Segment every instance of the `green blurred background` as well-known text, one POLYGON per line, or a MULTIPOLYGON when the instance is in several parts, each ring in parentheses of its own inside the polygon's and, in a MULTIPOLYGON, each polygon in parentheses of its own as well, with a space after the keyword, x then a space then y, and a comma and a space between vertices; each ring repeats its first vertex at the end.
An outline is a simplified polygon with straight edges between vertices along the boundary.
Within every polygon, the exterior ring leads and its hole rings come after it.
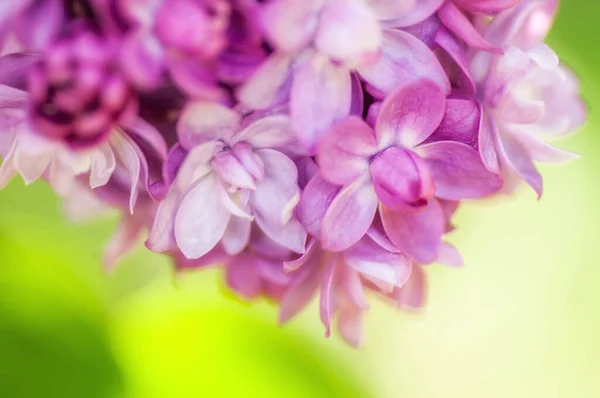
POLYGON ((101 251, 116 220, 107 220, 87 225, 73 225, 64 220, 54 196, 42 182, 26 188, 16 180, 0 196, 0 397, 106 397, 147 398, 216 396, 307 397, 468 397, 600 397, 600 207, 600 112, 594 112, 600 105, 600 59, 595 32, 600 3, 589 0, 565 0, 549 41, 580 76, 584 94, 592 112, 586 129, 561 143, 562 147, 581 153, 583 159, 563 166, 542 168, 546 182, 545 197, 538 203, 533 193, 522 189, 515 198, 465 205, 457 217, 458 230, 452 237, 467 261, 465 269, 428 268, 430 295, 425 312, 407 315, 384 305, 374 305, 367 320, 368 342, 362 350, 349 349, 335 338, 324 339, 315 306, 283 328, 277 328, 275 309, 264 303, 244 304, 224 292, 217 270, 174 277, 165 259, 139 249, 122 263, 113 276, 103 273, 100 263, 101 251))

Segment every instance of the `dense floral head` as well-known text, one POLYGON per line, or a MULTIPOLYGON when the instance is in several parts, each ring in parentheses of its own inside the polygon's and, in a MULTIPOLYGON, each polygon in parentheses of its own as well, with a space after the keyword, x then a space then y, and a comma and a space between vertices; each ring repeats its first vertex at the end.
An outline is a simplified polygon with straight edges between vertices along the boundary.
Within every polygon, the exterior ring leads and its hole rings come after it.
POLYGON ((288 321, 319 294, 321 319, 329 336, 333 324, 346 342, 357 347, 363 340, 361 323, 372 296, 405 308, 420 308, 425 300, 425 264, 462 265, 462 257, 446 238, 454 228, 452 217, 461 203, 512 191, 523 180, 542 195, 542 179, 534 163, 564 161, 576 156, 551 146, 548 141, 573 132, 586 120, 576 77, 544 41, 556 13, 558 0, 21 0, 0 4, 0 155, 0 187, 19 174, 28 183, 43 178, 63 197, 70 215, 77 218, 109 207, 121 211, 121 221, 105 252, 104 262, 110 268, 145 235, 147 249, 168 254, 179 271, 215 266, 223 268, 227 287, 244 299, 266 298, 280 306, 280 322, 288 321))

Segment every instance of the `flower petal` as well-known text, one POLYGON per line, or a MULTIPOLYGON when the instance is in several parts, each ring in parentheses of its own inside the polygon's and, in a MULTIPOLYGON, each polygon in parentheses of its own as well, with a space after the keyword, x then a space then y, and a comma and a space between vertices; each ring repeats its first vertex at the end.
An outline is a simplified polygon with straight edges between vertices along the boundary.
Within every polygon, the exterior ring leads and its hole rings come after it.
POLYGON ((176 180, 177 188, 183 192, 187 190, 192 184, 205 176, 212 171, 212 168, 210 162, 214 156, 222 147, 222 143, 215 141, 209 141, 194 147, 186 156, 178 169, 176 180))
MULTIPOLYGON (((387 22, 387 25, 391 27, 400 28, 412 26, 425 20, 436 12, 444 2, 444 0, 417 0, 413 8, 409 12, 398 16, 392 20, 387 22)), ((402 3, 402 1, 398 1, 395 3, 402 3)))
POLYGON ((361 240, 344 252, 344 260, 347 265, 364 276, 378 281, 391 286, 402 286, 410 277, 412 266, 408 259, 404 255, 397 253, 393 253, 386 250, 369 237, 361 239, 361 240))
POLYGON ((177 124, 177 133, 180 143, 186 150, 190 150, 194 147, 205 142, 215 140, 222 140, 229 141, 233 135, 238 129, 241 121, 241 117, 238 113, 223 105, 210 102, 197 101, 188 104, 183 110, 177 124))
POLYGON ((250 109, 266 109, 283 102, 287 99, 291 85, 291 72, 294 59, 294 54, 275 52, 264 61, 241 87, 237 89, 236 96, 239 102, 250 109))
POLYGON ((498 191, 502 186, 502 178, 497 174, 492 173, 487 170, 476 150, 466 144, 450 141, 441 141, 420 146, 417 150, 424 160, 428 167, 436 186, 436 196, 443 199, 452 200, 472 199, 486 196, 498 191))
POLYGON ((350 116, 332 126, 319 145, 317 161, 323 177, 330 182, 340 185, 346 185, 351 183, 368 169, 369 165, 369 158, 377 153, 377 145, 373 129, 364 122, 360 117, 354 116, 350 116))
POLYGON ((274 223, 285 224, 291 219, 294 210, 300 198, 299 188, 297 182, 298 178, 296 166, 288 157, 280 152, 270 149, 262 149, 255 152, 260 156, 264 164, 265 175, 263 179, 256 182, 256 190, 251 193, 250 202, 254 212, 274 223))
POLYGON ((434 83, 428 80, 419 80, 410 84, 402 86, 388 95, 382 104, 378 114, 375 130, 380 148, 385 148, 395 143, 409 149, 420 143, 430 136, 440 124, 444 116, 446 99, 443 91, 434 83))
POLYGON ((474 99, 452 98, 448 98, 446 102, 446 111, 443 120, 436 130, 425 142, 446 141, 456 141, 474 147, 477 143, 481 114, 479 105, 474 99))
POLYGON ((353 65, 368 63, 377 58, 382 41, 381 28, 374 12, 363 0, 328 0, 319 15, 320 19, 319 27, 314 40, 314 45, 318 52, 336 61, 353 65))
POLYGON ((319 239, 321 236, 321 227, 323 219, 331 203, 340 191, 341 187, 328 182, 318 173, 308 183, 301 195, 301 198, 296 210, 297 217, 300 222, 305 228, 308 233, 319 239))
POLYGON ((500 169, 497 152, 495 147, 495 143, 498 132, 495 124, 487 114, 481 114, 478 139, 478 147, 481 158, 484 164, 488 170, 494 173, 499 173, 500 169))
POLYGON ((145 89, 149 89, 156 88, 163 81, 166 67, 164 50, 157 38, 149 32, 140 30, 128 36, 123 41, 121 50, 120 59, 123 71, 126 73, 128 78, 138 87, 145 89))
POLYGON ((222 246, 226 253, 233 256, 242 252, 249 242, 252 222, 246 218, 236 217, 231 217, 228 224, 221 241, 222 246))
POLYGON ((319 13, 325 1, 321 0, 272 0, 263 7, 261 15, 261 21, 267 37, 272 44, 278 49, 287 52, 291 52, 300 50, 306 47, 312 41, 319 22, 319 13))
POLYGON ((296 218, 292 218, 284 225, 272 222, 259 214, 255 214, 255 220, 260 229, 272 240, 278 244, 296 253, 304 253, 306 244, 307 234, 304 228, 296 218))
POLYGON ((336 288, 335 283, 337 263, 338 259, 337 256, 332 256, 328 264, 325 265, 325 269, 321 285, 320 294, 320 317, 323 324, 326 328, 325 337, 329 337, 331 332, 331 321, 334 314, 336 304, 335 301, 335 290, 336 288))
POLYGON ((438 15, 443 24, 453 33, 467 44, 467 46, 477 49, 501 54, 501 50, 495 47, 486 41, 481 34, 473 25, 467 16, 452 2, 447 2, 438 10, 438 15))
POLYGON ((175 247, 176 245, 174 234, 174 222, 177 209, 179 205, 180 197, 179 193, 175 189, 171 189, 165 198, 159 203, 148 238, 145 244, 148 249, 155 252, 164 252, 169 251, 175 247))
POLYGON ((533 163, 533 160, 527 148, 523 147, 520 142, 509 133, 499 135, 499 147, 501 155, 501 159, 506 162, 506 165, 515 171, 527 184, 531 186, 540 199, 543 191, 543 180, 533 163))
POLYGON ((445 220, 442 210, 436 200, 429 200, 429 204, 418 211, 408 212, 394 212, 383 206, 380 207, 381 217, 384 229, 387 235, 395 246, 399 248, 403 253, 421 264, 428 264, 433 262, 437 259, 441 244, 441 238, 444 232, 445 220))
POLYGON ((174 234, 177 244, 186 258, 195 259, 201 257, 215 247, 224 234, 231 215, 222 203, 222 200, 218 192, 223 189, 216 175, 211 173, 194 184, 183 196, 175 217, 174 228, 174 234))
POLYGON ((278 114, 279 115, 266 116, 254 121, 233 137, 232 142, 246 142, 251 145, 254 149, 260 149, 267 148, 274 149, 283 148, 297 142, 292 126, 291 121, 288 115, 278 114))
POLYGON ((322 245, 326 250, 335 251, 341 251, 346 249, 361 239, 366 233, 374 218, 378 202, 374 189, 367 172, 362 177, 358 179, 353 183, 343 188, 332 202, 324 217, 322 224, 322 245))
POLYGON ((292 282, 281 299, 279 314, 279 323, 282 324, 286 322, 303 309, 313 298, 322 280, 322 271, 315 263, 314 265, 305 267, 297 271, 292 282))
POLYGON ((370 66, 360 66, 357 71, 367 83, 384 93, 390 93, 401 85, 405 85, 422 78, 429 79, 439 86, 442 92, 446 94, 450 92, 450 83, 446 74, 438 60, 429 47, 411 34, 397 29, 389 29, 384 32, 382 48, 382 55, 376 63, 370 66))
POLYGON ((392 296, 400 308, 405 308, 418 309, 423 307, 425 301, 426 289, 426 284, 424 272, 422 266, 414 266, 411 276, 406 284, 401 289, 396 289, 392 296))
POLYGON ((350 73, 345 67, 333 65, 325 56, 315 55, 299 66, 295 73, 290 94, 290 112, 294 129, 300 140, 310 152, 314 152, 320 139, 333 122, 347 116, 350 112, 352 88, 350 73))
POLYGON ((260 294, 262 287, 260 275, 258 274, 254 264, 256 259, 252 255, 243 254, 245 255, 240 255, 230 261, 226 268, 226 280, 229 287, 244 298, 246 299, 250 299, 254 298, 260 294))

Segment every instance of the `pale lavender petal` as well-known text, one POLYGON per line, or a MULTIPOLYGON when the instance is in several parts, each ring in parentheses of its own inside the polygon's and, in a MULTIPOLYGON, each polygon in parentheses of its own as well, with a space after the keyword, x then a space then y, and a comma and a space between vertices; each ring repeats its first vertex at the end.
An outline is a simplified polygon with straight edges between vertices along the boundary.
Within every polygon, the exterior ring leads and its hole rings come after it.
POLYGON ((92 154, 89 182, 92 189, 106 185, 113 173, 116 167, 116 159, 113 150, 107 145, 101 145, 92 154))
POLYGON ((364 339, 364 333, 362 325, 362 313, 360 309, 352 306, 351 308, 343 308, 338 311, 337 316, 337 325, 340 334, 346 343, 356 348, 360 347, 364 339))
POLYGON ((324 217, 322 224, 322 245, 326 250, 335 251, 341 251, 346 249, 361 239, 366 233, 374 218, 378 202, 373 186, 368 177, 368 173, 353 183, 343 188, 332 202, 324 217))
POLYGON ((248 189, 253 190, 257 188, 253 177, 233 155, 229 152, 221 152, 214 156, 211 161, 211 165, 214 171, 218 174, 222 181, 227 183, 235 188, 248 189))
POLYGON ((286 224, 282 225, 279 223, 272 222, 264 217, 260 214, 255 214, 255 219, 256 223, 265 234, 272 240, 278 244, 296 253, 304 253, 306 244, 307 234, 305 229, 296 218, 291 218, 286 224))
POLYGON ((398 253, 393 253, 386 250, 369 237, 362 239, 343 253, 345 263, 354 270, 367 277, 391 286, 403 286, 410 277, 412 266, 406 257, 398 253))
POLYGON ((138 138, 148 145, 151 150, 163 160, 166 159, 167 155, 169 149, 162 134, 152 125, 140 117, 136 117, 132 122, 122 127, 126 127, 129 134, 138 138))
POLYGON ((297 217, 300 222, 305 228, 308 233, 319 239, 321 236, 321 225, 324 217, 331 203, 340 191, 341 187, 330 183, 323 179, 319 172, 308 183, 301 195, 301 198, 296 210, 297 217))
MULTIPOLYGON (((415 7, 410 10, 410 12, 398 16, 392 20, 387 22, 387 26, 398 28, 406 27, 414 25, 423 21, 435 13, 445 1, 443 0, 417 0, 415 3, 415 7)), ((402 1, 397 1, 397 3, 402 3, 402 1)))
POLYGON ((178 168, 176 180, 177 187, 183 192, 187 190, 194 182, 199 180, 212 171, 212 168, 210 163, 215 154, 222 149, 223 145, 221 142, 215 141, 210 141, 201 144, 195 147, 189 152, 188 152, 180 166, 178 168))
POLYGON ((176 190, 171 189, 165 198, 159 203, 148 238, 145 244, 148 249, 155 252, 164 252, 172 250, 176 245, 174 234, 174 221, 176 212, 179 205, 180 196, 176 190))
POLYGON ((261 11, 261 21, 267 37, 272 44, 278 49, 287 52, 292 52, 300 50, 308 46, 313 39, 316 30, 319 22, 319 13, 325 1, 323 0, 272 0, 261 11))
POLYGON ((365 0, 366 4, 373 10, 379 21, 390 21, 398 18, 402 18, 415 11, 415 6, 420 0, 405 0, 401 1, 395 0, 365 0))
POLYGON ((239 102, 250 109, 265 109, 283 102, 287 99, 291 85, 291 72, 293 63, 295 58, 293 54, 275 52, 265 60, 243 85, 238 88, 236 95, 239 102))
POLYGON ((297 184, 297 170, 295 164, 285 155, 280 152, 270 149, 261 149, 256 152, 263 161, 265 173, 264 178, 256 183, 256 190, 251 193, 250 202, 254 212, 274 223, 279 223, 281 226, 289 221, 300 198, 299 188, 297 184))
POLYGON ((242 251, 247 245, 250 239, 251 221, 245 218, 237 217, 231 217, 221 241, 223 248, 228 255, 236 255, 242 251))
POLYGON ((315 239, 311 238, 306 247, 305 251, 298 257, 294 259, 283 262, 283 268, 286 273, 290 273, 299 269, 304 266, 309 264, 313 261, 319 261, 317 260, 322 253, 320 246, 315 239))
POLYGON ((293 281, 284 294, 280 303, 279 322, 281 324, 285 323, 303 309, 313 298, 322 280, 322 271, 319 270, 319 267, 306 267, 299 270, 293 281))
POLYGON ((335 123, 322 140, 318 147, 318 155, 317 160, 323 177, 330 182, 340 185, 346 185, 351 183, 367 170, 369 166, 369 159, 377 153, 377 144, 373 129, 364 122, 360 117, 350 116, 339 122, 335 123))
POLYGON ((579 155, 556 147, 544 141, 536 136, 525 131, 519 131, 515 134, 513 134, 514 138, 518 140, 523 147, 527 149, 533 161, 543 163, 561 163, 579 159, 579 155))
POLYGON ((445 224, 445 218, 441 208, 436 200, 430 200, 428 205, 416 211, 408 212, 394 212, 381 205, 380 209, 383 226, 387 235, 395 246, 399 248, 402 252, 419 263, 424 264, 428 264, 433 262, 437 259, 441 244, 441 238, 444 232, 445 224))
POLYGON ((247 142, 255 149, 269 148, 274 149, 283 148, 297 142, 292 126, 289 115, 279 114, 270 116, 265 116, 251 123, 233 137, 232 142, 247 142))
POLYGON ((167 57, 167 65, 172 79, 181 90, 193 98, 198 99, 204 99, 218 102, 225 103, 229 100, 229 95, 227 91, 217 85, 215 79, 214 72, 210 67, 194 58, 179 57, 173 54, 167 57))
POLYGON ((207 253, 216 246, 224 234, 231 215, 222 202, 218 192, 223 189, 216 175, 211 173, 194 184, 183 196, 175 217, 174 226, 174 235, 179 248, 186 257, 192 259, 198 258, 207 253))
POLYGON ((290 112, 294 129, 301 141, 310 152, 314 152, 319 141, 328 128, 336 121, 348 115, 350 111, 352 84, 349 71, 345 67, 333 65, 325 56, 315 55, 300 65, 294 76, 290 97, 290 112))
POLYGON ((27 185, 32 183, 42 176, 49 166, 55 154, 55 148, 53 148, 53 144, 48 142, 44 139, 35 135, 35 133, 29 131, 26 126, 22 125, 17 135, 18 142, 14 152, 13 165, 16 171, 20 174, 27 185))
POLYGON ((438 60, 429 47, 411 34, 400 30, 387 29, 384 33, 381 58, 374 65, 359 67, 358 71, 362 78, 367 81, 370 85, 384 93, 390 93, 401 85, 406 85, 413 81, 424 78, 433 81, 445 95, 450 92, 450 83, 446 74, 438 60))
POLYGON ((177 126, 177 132, 180 144, 186 149, 189 150, 198 145, 209 141, 218 140, 223 140, 228 142, 239 128, 241 121, 241 115, 227 107, 216 103, 196 101, 189 104, 184 108, 180 116, 177 126))
POLYGON ((326 264, 320 291, 320 317, 322 322, 326 329, 325 337, 329 337, 331 332, 331 322, 334 312, 336 304, 335 301, 335 292, 336 288, 335 284, 336 272, 338 257, 336 256, 331 256, 328 264, 326 264))
POLYGON ((440 248, 440 252, 436 261, 441 264, 453 267, 460 267, 464 265, 464 261, 463 261, 462 257, 456 248, 452 245, 446 242, 443 242, 440 248))
POLYGON ((144 218, 129 215, 125 215, 120 221, 115 231, 111 237, 104 251, 102 260, 104 268, 108 272, 112 271, 120 259, 128 252, 134 248, 138 241, 142 231, 145 226, 144 218))
POLYGON ((365 292, 362 282, 358 273, 351 268, 347 267, 342 270, 345 272, 340 272, 340 285, 343 291, 354 306, 366 311, 370 308, 365 292))
POLYGON ((138 187, 140 183, 142 175, 142 162, 138 150, 137 144, 128 136, 124 134, 115 132, 110 136, 111 146, 119 163, 123 165, 128 172, 130 187, 129 211, 133 213, 139 193, 138 187))
POLYGON ((384 100, 378 114, 375 130, 380 147, 384 148, 395 143, 410 149, 428 138, 440 124, 444 116, 446 99, 444 93, 439 86, 428 80, 417 80, 394 91, 384 100))
POLYGON ((485 114, 481 114, 478 139, 478 147, 480 155, 484 164, 488 170, 495 173, 499 173, 500 169, 497 152, 496 151, 495 144, 496 138, 498 134, 496 124, 485 114))
POLYGON ((466 144, 450 141, 442 141, 418 146, 417 151, 426 162, 436 186, 436 196, 443 199, 452 200, 472 199, 486 196, 498 191, 502 186, 502 178, 497 174, 489 172, 483 163, 477 151, 466 144))
POLYGON ((395 291, 392 296, 400 308, 418 309, 423 307, 425 301, 426 287, 426 283, 423 268, 419 266, 414 266, 411 276, 406 284, 402 288, 395 291))
POLYGON ((542 177, 537 170, 534 164, 530 154, 527 149, 522 146, 520 142, 515 139, 511 134, 502 134, 500 137, 500 143, 499 148, 503 159, 507 164, 507 166, 514 170, 527 184, 531 186, 540 199, 543 191, 543 181, 542 177))
POLYGON ((237 143, 231 148, 231 152, 249 174, 254 178, 258 180, 262 180, 265 174, 264 165, 262 160, 259 155, 255 153, 253 149, 249 144, 245 143, 237 143))
POLYGON ((372 62, 377 59, 382 40, 381 29, 375 13, 363 0, 328 0, 320 13, 320 23, 314 40, 314 44, 317 51, 333 60, 351 65, 358 65, 372 62))

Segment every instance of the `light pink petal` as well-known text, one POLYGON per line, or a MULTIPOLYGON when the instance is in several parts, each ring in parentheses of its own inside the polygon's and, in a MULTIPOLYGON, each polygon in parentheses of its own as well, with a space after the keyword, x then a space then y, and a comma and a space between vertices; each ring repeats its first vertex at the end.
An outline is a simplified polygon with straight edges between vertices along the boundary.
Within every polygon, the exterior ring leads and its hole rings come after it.
POLYGON ((379 111, 375 129, 379 145, 383 148, 395 143, 410 149, 423 141, 433 133, 440 124, 444 116, 446 99, 444 93, 439 86, 428 80, 419 80, 410 84, 402 86, 391 93, 383 102, 379 111))
POLYGON ((540 198, 543 191, 543 180, 533 163, 533 160, 527 148, 523 147, 519 141, 514 138, 511 134, 503 134, 499 137, 500 143, 499 148, 502 154, 502 158, 507 164, 507 166, 514 170, 527 184, 531 186, 540 198))
POLYGON ((481 158, 484 164, 488 170, 494 173, 499 173, 500 169, 497 152, 495 146, 496 138, 498 134, 496 124, 485 114, 481 114, 478 139, 478 147, 481 158))
POLYGON ((52 144, 38 137, 33 133, 21 129, 17 136, 17 146, 14 152, 13 165, 15 169, 23 178, 26 184, 31 184, 39 178, 45 173, 54 157, 55 153, 55 149, 52 144))
POLYGON ((481 34, 473 25, 467 16, 452 2, 447 2, 438 10, 438 15, 443 24, 453 33, 467 44, 467 46, 477 49, 496 53, 500 53, 502 52, 484 39, 481 34))
POLYGON ((104 269, 109 272, 112 271, 120 259, 127 253, 134 248, 138 241, 145 224, 143 218, 125 215, 121 220, 116 230, 111 237, 109 242, 104 251, 103 256, 103 261, 104 269))
POLYGON ((218 140, 223 140, 228 142, 239 127, 241 121, 241 117, 238 113, 223 105, 216 103, 201 101, 197 101, 188 104, 183 110, 178 121, 177 128, 177 133, 180 143, 185 149, 190 150, 196 146, 209 141, 218 140))
POLYGON ((331 332, 331 321, 336 307, 335 298, 335 292, 336 288, 335 283, 337 263, 338 259, 337 256, 331 256, 329 263, 325 265, 325 269, 321 285, 320 296, 320 317, 322 322, 326 329, 325 337, 329 337, 331 332))
POLYGON ((111 136, 111 146, 119 163, 127 170, 130 184, 130 190, 129 209, 132 214, 139 194, 138 187, 140 183, 142 172, 142 163, 137 148, 137 144, 129 137, 121 133, 113 133, 111 136))
POLYGON ((237 89, 236 96, 239 102, 250 109, 266 109, 283 102, 287 99, 291 85, 291 72, 293 63, 295 58, 293 54, 275 52, 265 60, 241 87, 237 89))
POLYGON ((331 203, 340 191, 341 187, 330 183, 323 179, 319 172, 308 183, 301 195, 301 199, 297 206, 296 213, 299 221, 304 226, 308 233, 320 239, 321 235, 321 227, 323 219, 331 203))
POLYGON ((229 99, 229 93, 221 87, 217 85, 215 80, 214 71, 211 67, 195 58, 189 57, 183 57, 168 53, 166 59, 171 78, 181 90, 191 97, 197 99, 203 99, 217 102, 226 103, 229 99))
POLYGON ((337 312, 337 325, 340 334, 344 341, 350 345, 356 348, 360 347, 362 345, 364 338, 364 333, 362 325, 362 310, 350 305, 345 306, 337 312))
POLYGON ((251 255, 240 255, 230 260, 226 270, 226 280, 229 287, 246 299, 252 299, 259 295, 262 289, 262 282, 260 276, 257 272, 254 264, 255 260, 251 255))
POLYGON ((304 252, 298 257, 294 259, 287 261, 283 262, 283 268, 286 273, 290 273, 297 270, 306 265, 311 263, 313 261, 318 261, 319 256, 321 256, 322 252, 319 243, 315 239, 311 239, 308 243, 304 252))
POLYGON ((426 283, 423 268, 419 266, 415 266, 411 275, 407 283, 400 289, 398 289, 394 292, 393 297, 400 308, 405 308, 418 309, 424 306, 426 291, 426 283))
POLYGON ((114 153, 109 145, 101 145, 92 154, 90 175, 89 179, 90 185, 92 189, 106 185, 113 173, 116 167, 116 161, 114 153))
POLYGON ((436 197, 449 200, 473 199, 489 195, 499 190, 502 186, 502 178, 497 174, 492 173, 487 170, 476 150, 466 144, 450 141, 442 141, 419 146, 416 151, 421 155, 428 167, 436 186, 436 197))
POLYGON ((294 129, 300 140, 310 152, 314 152, 318 143, 323 135, 335 121, 341 119, 349 114, 351 104, 352 84, 349 70, 342 66, 333 65, 325 56, 315 55, 303 63, 294 74, 290 97, 290 112, 294 129))
POLYGON ((388 21, 403 17, 414 11, 414 8, 418 0, 406 0, 402 1, 394 0, 366 0, 365 2, 373 11, 379 21, 388 21))
POLYGON ((580 156, 574 153, 560 149, 542 140, 536 136, 525 131, 519 131, 512 136, 519 141, 523 147, 527 148, 532 160, 535 162, 546 163, 562 163, 578 159, 580 156))
POLYGON ((378 202, 373 185, 369 179, 367 173, 364 176, 358 179, 353 183, 343 188, 332 202, 324 217, 322 224, 322 245, 326 250, 335 251, 341 251, 346 249, 361 239, 366 233, 374 218, 378 202))
POLYGON ((14 140, 13 144, 10 148, 6 154, 2 153, 4 158, 1 166, 0 167, 0 189, 3 189, 12 179, 17 173, 17 172, 14 166, 14 154, 16 147, 18 141, 14 140))
POLYGON ((269 40, 277 49, 288 52, 298 51, 308 46, 313 39, 316 30, 319 22, 319 14, 325 0, 273 0, 261 9, 261 21, 266 35, 269 40))
POLYGON ((228 255, 235 255, 241 252, 247 245, 250 239, 251 221, 245 218, 237 217, 231 217, 221 241, 223 248, 228 255))
POLYGON ((411 273, 412 266, 406 257, 398 253, 393 253, 386 250, 369 237, 361 239, 361 240, 344 252, 344 260, 347 265, 356 271, 372 280, 376 280, 390 286, 402 286, 408 279, 411 273))
POLYGON ((384 93, 390 93, 398 87, 423 78, 428 79, 437 84, 444 94, 448 94, 451 87, 447 75, 433 52, 420 40, 409 33, 399 30, 388 29, 384 33, 382 49, 382 54, 378 61, 371 66, 362 66, 358 68, 358 72, 364 80, 376 89, 384 93))
POLYGON ((175 216, 178 206, 179 206, 180 196, 175 189, 171 189, 165 198, 159 203, 148 238, 145 244, 148 249, 155 252, 164 252, 172 250, 176 244, 174 236, 174 224, 175 216))
POLYGON ((152 125, 140 117, 136 117, 133 121, 126 126, 129 134, 140 139, 149 146, 152 151, 162 160, 166 159, 169 149, 162 134, 152 125))
POLYGON ((446 265, 453 267, 460 267, 464 265, 464 262, 458 250, 452 245, 446 242, 443 242, 440 248, 440 252, 436 261, 441 264, 446 265))
POLYGON ((187 190, 193 183, 199 180, 212 171, 212 167, 210 162, 216 153, 222 149, 223 145, 221 142, 215 141, 210 141, 198 145, 191 150, 184 159, 179 168, 177 173, 176 182, 177 187, 183 192, 187 190))
POLYGON ((316 265, 300 269, 294 277, 294 279, 284 294, 280 303, 279 321, 281 325, 286 322, 303 309, 313 298, 322 280, 322 271, 316 265))
POLYGON ((340 273, 340 285, 343 291, 351 303, 356 307, 366 311, 370 308, 361 279, 358 273, 351 268, 347 267, 342 269, 344 271, 340 273))
POLYGON ((218 193, 223 189, 215 174, 211 173, 194 184, 183 196, 175 217, 174 228, 175 239, 181 251, 187 258, 196 259, 209 252, 220 241, 224 234, 231 215, 222 202, 221 197, 218 193))
POLYGON ((428 264, 433 262, 437 259, 441 244, 441 239, 444 232, 445 224, 445 218, 441 208, 436 200, 430 200, 428 205, 418 211, 410 212, 394 212, 382 206, 380 210, 383 225, 387 235, 395 246, 399 248, 402 252, 419 263, 424 264, 428 264))
MULTIPOLYGON (((396 28, 408 27, 414 25, 423 21, 435 13, 445 1, 443 0, 416 0, 414 7, 410 11, 396 17, 392 20, 387 22, 388 26, 396 28)), ((397 1, 394 3, 402 3, 402 1, 397 1)))
POLYGON ((298 178, 296 166, 288 157, 280 152, 270 149, 262 149, 255 152, 260 156, 264 164, 265 175, 263 179, 256 182, 256 190, 251 193, 250 202, 254 212, 269 220, 274 223, 279 223, 281 226, 289 221, 300 198, 299 188, 297 182, 298 178))
POLYGON ((255 214, 255 219, 256 223, 263 232, 272 240, 278 244, 296 253, 304 253, 306 244, 307 234, 305 229, 296 218, 292 218, 284 225, 272 222, 259 214, 255 214))
POLYGON ((270 148, 271 149, 283 148, 297 142, 292 126, 291 121, 288 115, 280 114, 269 116, 265 116, 253 122, 233 137, 232 142, 246 142, 256 149, 270 148))
POLYGON ((335 124, 328 131, 318 147, 318 153, 317 160, 323 177, 331 183, 342 185, 350 184, 368 169, 370 157, 377 153, 377 144, 373 129, 364 122, 359 116, 350 116, 335 124))
POLYGON ((237 158, 230 152, 222 152, 217 154, 212 158, 211 163, 212 168, 219 176, 223 182, 225 182, 235 188, 248 189, 252 190, 256 189, 254 178, 243 166, 237 158))
POLYGON ((328 0, 320 13, 320 21, 314 42, 316 50, 333 60, 354 65, 373 62, 378 55, 382 40, 381 29, 374 11, 362 0, 328 0))

